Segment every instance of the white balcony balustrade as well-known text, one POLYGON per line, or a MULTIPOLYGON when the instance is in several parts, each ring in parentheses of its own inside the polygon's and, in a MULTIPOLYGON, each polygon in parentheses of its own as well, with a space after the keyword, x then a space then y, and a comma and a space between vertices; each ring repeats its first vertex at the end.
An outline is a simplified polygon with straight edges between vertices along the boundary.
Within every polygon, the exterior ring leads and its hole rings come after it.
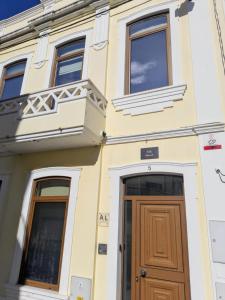
POLYGON ((105 116, 107 101, 90 80, 86 80, 52 88, 39 92, 7 100, 0 101, 0 152, 4 153, 9 152, 18 153, 49 150, 97 145, 101 143, 102 139, 102 133, 105 128, 105 116))

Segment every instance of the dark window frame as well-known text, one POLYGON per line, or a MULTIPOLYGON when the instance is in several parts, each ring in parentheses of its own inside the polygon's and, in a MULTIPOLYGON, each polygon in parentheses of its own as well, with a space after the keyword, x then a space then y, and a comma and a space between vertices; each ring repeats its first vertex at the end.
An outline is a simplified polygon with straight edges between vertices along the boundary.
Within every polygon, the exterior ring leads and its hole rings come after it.
POLYGON ((37 179, 33 182, 31 198, 30 206, 29 210, 27 226, 26 225, 25 241, 22 260, 21 265, 19 278, 18 283, 21 284, 51 290, 58 291, 59 289, 61 272, 63 255, 63 251, 65 239, 66 226, 68 210, 69 198, 71 186, 71 178, 67 177, 57 176, 47 177, 37 179), (30 241, 33 222, 35 210, 35 203, 60 203, 66 203, 65 209, 63 229, 62 237, 62 241, 60 253, 58 276, 57 284, 52 284, 39 281, 31 280, 24 278, 24 274, 26 263, 26 259, 28 254, 29 244, 30 241), (42 181, 50 180, 49 179, 67 180, 69 183, 69 191, 68 196, 36 196, 35 194, 37 185, 42 181))
POLYGON ((130 68, 131 54, 131 46, 132 40, 133 40, 159 32, 164 31, 166 32, 166 39, 167 65, 168 81, 168 85, 172 85, 172 65, 171 44, 171 37, 169 12, 162 12, 162 13, 151 15, 144 16, 134 20, 128 23, 126 29, 126 43, 125 64, 125 76, 124 87, 125 95, 127 95, 131 94, 130 91, 130 86, 131 72, 130 68), (130 36, 129 31, 130 26, 142 20, 159 17, 161 16, 166 16, 167 20, 167 24, 158 25, 157 28, 149 29, 141 33, 136 33, 131 36, 133 37, 130 36))
MULTIPOLYGON (((0 89, 0 101, 9 99, 11 98, 8 98, 2 99, 3 91, 4 91, 5 83, 6 80, 15 78, 23 75, 23 79, 24 81, 24 76, 26 68, 27 60, 28 59, 20 59, 22 60, 15 61, 9 64, 4 66, 1 80, 0 89), (20 63, 21 63, 24 62, 25 64, 24 70, 11 75, 6 75, 7 71, 8 68, 14 66, 12 65, 16 65, 20 63)), ((21 94, 21 90, 20 89, 20 94, 18 96, 22 95, 21 94)), ((22 86, 21 84, 21 88, 22 90, 22 86)))
POLYGON ((56 83, 57 67, 58 63, 66 60, 78 57, 82 55, 83 57, 83 59, 81 71, 81 79, 82 81, 83 67, 84 63, 85 45, 84 48, 82 50, 78 51, 74 51, 74 53, 62 55, 60 58, 58 55, 58 49, 65 46, 65 45, 70 44, 74 42, 78 42, 82 40, 84 40, 84 41, 86 45, 86 37, 81 37, 81 38, 73 40, 70 40, 66 42, 56 46, 55 49, 54 56, 54 60, 52 70, 51 80, 50 83, 51 87, 59 86, 58 85, 56 85, 56 83))

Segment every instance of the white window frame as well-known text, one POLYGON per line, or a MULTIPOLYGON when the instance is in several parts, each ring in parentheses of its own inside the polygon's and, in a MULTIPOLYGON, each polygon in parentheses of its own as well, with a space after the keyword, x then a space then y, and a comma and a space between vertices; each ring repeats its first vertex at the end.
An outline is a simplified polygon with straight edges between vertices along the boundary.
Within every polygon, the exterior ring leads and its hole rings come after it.
POLYGON ((29 297, 32 299, 32 294, 34 298, 41 292, 42 297, 46 297, 47 300, 49 294, 51 299, 53 293, 56 299, 61 299, 63 295, 67 297, 69 281, 70 264, 72 251, 73 231, 74 224, 75 218, 75 211, 77 198, 78 188, 80 173, 81 169, 75 168, 54 167, 52 168, 40 169, 32 171, 29 177, 28 184, 24 196, 21 215, 18 228, 17 235, 17 241, 14 253, 13 263, 12 264, 9 283, 7 286, 8 294, 14 289, 19 289, 19 299, 23 299, 23 291, 26 293, 30 293, 29 297), (34 180, 45 177, 54 177, 57 176, 62 176, 71 178, 69 199, 68 206, 68 211, 66 223, 66 227, 63 250, 61 272, 59 286, 59 292, 57 293, 46 290, 28 286, 21 286, 17 285, 18 280, 21 266, 22 257, 22 253, 24 246, 25 237, 26 231, 26 225, 28 221, 29 212, 29 208, 32 196, 32 188, 34 180))
POLYGON ((111 194, 110 195, 111 202, 109 235, 107 264, 107 291, 106 300, 121 300, 121 254, 119 251, 119 245, 121 242, 121 208, 121 179, 127 176, 157 173, 171 173, 183 175, 184 180, 185 202, 187 226, 188 247, 191 293, 191 300, 205 300, 206 298, 205 291, 204 272, 201 247, 201 231, 198 210, 197 195, 196 172, 196 163, 155 162, 150 163, 143 163, 116 167, 109 169, 111 194))
POLYGON ((45 87, 43 88, 48 89, 51 85, 52 69, 55 62, 55 52, 56 48, 62 44, 78 39, 83 38, 85 38, 85 43, 84 56, 83 61, 82 76, 81 80, 85 80, 88 79, 88 59, 92 36, 93 34, 93 29, 89 29, 82 31, 78 32, 65 36, 64 37, 50 43, 49 57, 49 61, 46 78, 45 83, 46 81, 45 87))
POLYGON ((7 67, 7 65, 11 64, 24 59, 25 60, 26 58, 26 64, 24 72, 23 81, 22 83, 20 95, 22 95, 26 93, 26 89, 28 80, 29 72, 31 66, 32 56, 33 58, 33 53, 28 53, 26 54, 18 55, 18 56, 11 58, 2 62, 0 62, 0 77, 1 81, 3 77, 3 72, 5 67, 7 67))
POLYGON ((179 18, 175 16, 178 8, 177 3, 172 3, 169 0, 168 3, 158 4, 145 9, 141 10, 119 20, 119 41, 118 54, 119 60, 118 64, 119 68, 118 73, 118 95, 114 95, 119 98, 125 94, 125 76, 126 46, 126 37, 127 27, 129 23, 141 18, 160 13, 167 12, 169 13, 170 27, 171 52, 172 68, 172 79, 173 85, 179 85, 183 83, 181 72, 181 60, 180 37, 179 18))

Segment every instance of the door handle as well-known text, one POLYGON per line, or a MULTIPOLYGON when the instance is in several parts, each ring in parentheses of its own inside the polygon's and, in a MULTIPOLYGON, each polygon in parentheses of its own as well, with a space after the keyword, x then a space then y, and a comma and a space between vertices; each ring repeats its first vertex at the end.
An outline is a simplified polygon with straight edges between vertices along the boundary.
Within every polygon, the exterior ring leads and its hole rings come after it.
POLYGON ((147 274, 147 272, 143 269, 140 270, 140 275, 138 276, 145 278, 147 274))
POLYGON ((135 278, 137 283, 139 280, 139 278, 142 278, 140 277, 145 278, 147 274, 147 272, 143 269, 141 269, 139 274, 140 275, 136 276, 137 277, 135 278))

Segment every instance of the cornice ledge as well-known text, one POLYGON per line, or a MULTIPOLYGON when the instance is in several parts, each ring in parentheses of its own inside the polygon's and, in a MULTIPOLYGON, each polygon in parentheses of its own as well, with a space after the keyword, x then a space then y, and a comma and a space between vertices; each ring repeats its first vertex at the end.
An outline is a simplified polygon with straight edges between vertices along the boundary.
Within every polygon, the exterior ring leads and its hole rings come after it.
POLYGON ((193 126, 193 131, 198 135, 212 133, 217 132, 221 132, 225 131, 225 123, 221 122, 214 122, 214 123, 198 124, 200 125, 193 126))
POLYGON ((107 145, 118 144, 136 142, 152 140, 164 139, 180 137, 193 136, 197 136, 202 134, 206 134, 218 132, 224 132, 225 130, 225 123, 216 122, 215 123, 201 124, 193 126, 163 131, 154 132, 142 134, 131 135, 112 137, 111 136, 107 137, 106 142, 107 145))
MULTIPOLYGON (((4 34, 0 37, 0 49, 5 47, 12 46, 16 45, 18 42, 22 42, 29 38, 34 38, 38 37, 40 32, 50 28, 54 21, 55 26, 59 20, 59 22, 65 21, 68 19, 74 18, 74 14, 78 16, 85 13, 89 13, 95 9, 92 6, 92 4, 102 2, 101 0, 82 0, 71 4, 57 10, 51 10, 51 7, 46 10, 42 15, 32 19, 28 21, 28 25, 23 27, 18 30, 6 34, 2 33, 4 34)), ((42 9, 43 12, 43 6, 42 9)))
POLYGON ((26 41, 27 40, 25 39, 38 37, 38 32, 28 26, 26 26, 17 30, 1 36, 0 39, 0 49, 4 48, 5 47, 12 46, 17 44, 20 42, 26 41))
POLYGON ((92 6, 92 4, 96 2, 97 2, 98 4, 99 0, 80 0, 82 1, 75 2, 66 6, 63 7, 57 10, 50 11, 50 12, 39 17, 33 19, 29 21, 30 26, 32 27, 36 27, 41 26, 45 23, 50 22, 52 22, 58 19, 62 18, 66 16, 70 18, 72 18, 72 16, 71 14, 79 11, 80 13, 81 11, 81 10, 89 8, 87 11, 88 12, 95 9, 92 6))
POLYGON ((146 91, 129 95, 127 95, 111 100, 114 106, 116 111, 122 111, 124 115, 132 115, 132 116, 162 111, 169 107, 173 107, 175 101, 183 100, 184 95, 187 88, 187 84, 177 84, 179 85, 174 85, 160 88, 146 91))
MULTIPOLYGON (((87 14, 93 12, 97 9, 101 8, 105 5, 109 4, 111 8, 118 6, 130 1, 131 0, 85 0, 77 1, 73 3, 63 7, 57 10, 54 10, 54 2, 57 2, 61 0, 43 0, 41 4, 26 11, 12 17, 6 20, 0 21, 0 49, 4 48, 2 44, 7 47, 16 45, 18 42, 22 42, 29 38, 34 38, 38 37, 39 32, 52 26, 52 24, 56 25, 59 23, 64 22, 82 14, 87 14), (29 17, 35 17, 29 21, 28 20, 28 25, 23 27, 16 31, 4 34, 4 27, 11 22, 14 23, 18 23, 20 20, 20 18, 26 19, 29 17), (42 3, 46 3, 46 7, 42 7, 45 5, 42 3), (38 13, 43 13, 38 17, 38 13)), ((104 46, 101 44, 100 48, 104 46)))

